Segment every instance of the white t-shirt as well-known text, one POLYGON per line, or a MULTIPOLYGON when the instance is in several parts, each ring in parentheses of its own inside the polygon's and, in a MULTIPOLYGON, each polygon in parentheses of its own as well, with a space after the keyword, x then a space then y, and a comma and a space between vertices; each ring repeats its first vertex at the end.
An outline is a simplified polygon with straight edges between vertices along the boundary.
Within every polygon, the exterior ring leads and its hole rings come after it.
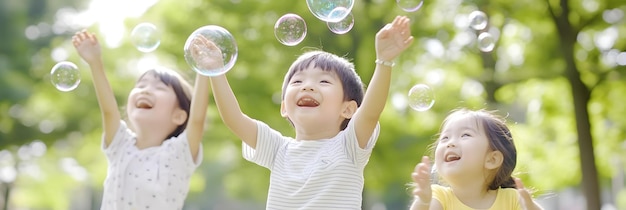
POLYGON ((353 123, 349 123, 346 129, 330 139, 314 140, 297 140, 284 136, 264 123, 257 120, 258 132, 256 150, 244 143, 242 148, 244 158, 248 160, 271 170, 270 183, 266 207, 267 210, 284 209, 288 210, 301 209, 311 209, 315 210, 332 209, 361 209, 362 193, 364 182, 363 171, 368 161, 379 134, 379 125, 377 125, 371 136, 365 149, 359 147, 353 123))
POLYGON ((108 172, 104 184, 104 192, 101 209, 106 210, 148 209, 171 210, 182 209, 189 187, 189 180, 195 169, 200 165, 202 158, 202 147, 200 146, 196 161, 193 160, 185 131, 178 136, 165 141, 159 146, 139 150, 135 145, 136 140, 135 135, 127 126, 125 122, 121 121, 119 128, 108 147, 105 148, 104 140, 101 146, 108 160, 108 172))

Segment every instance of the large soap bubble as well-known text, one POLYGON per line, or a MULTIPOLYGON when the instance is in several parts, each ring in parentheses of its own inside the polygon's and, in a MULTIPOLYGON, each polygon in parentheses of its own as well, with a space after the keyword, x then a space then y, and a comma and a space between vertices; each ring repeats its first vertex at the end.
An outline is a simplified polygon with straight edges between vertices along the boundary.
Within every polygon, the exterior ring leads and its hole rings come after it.
POLYGON ((51 79, 52 84, 59 90, 65 92, 71 91, 75 89, 79 85, 81 80, 80 77, 80 71, 74 63, 67 61, 62 61, 53 66, 50 73, 51 79))
POLYGON ((481 32, 483 33, 480 33, 477 40, 477 44, 479 49, 484 52, 490 52, 494 49, 496 40, 495 39, 490 33, 486 32, 481 32))
POLYGON ((307 31, 307 27, 305 21, 299 15, 288 13, 290 14, 286 14, 279 18, 275 24, 274 29, 275 35, 278 41, 285 45, 290 46, 294 46, 298 44, 303 41, 306 36, 307 31))
POLYGON ((198 73, 207 76, 217 76, 225 73, 231 69, 236 61, 238 53, 237 45, 234 38, 230 32, 222 27, 214 25, 208 25, 196 29, 188 38, 184 46, 184 56, 186 61, 191 68, 198 73), (205 68, 199 65, 199 61, 192 55, 192 48, 198 46, 194 46, 194 39, 199 38, 196 36, 201 36, 212 43, 220 49, 223 60, 223 67, 215 68, 205 68))
POLYGON ((407 12, 414 12, 420 9, 423 4, 423 0, 396 0, 398 6, 403 10, 407 12))
POLYGON ((160 43, 160 33, 157 29, 156 26, 150 23, 140 23, 132 30, 130 35, 132 43, 139 51, 144 52, 149 52, 153 51, 159 47, 160 43))
POLYGON ((347 17, 342 20, 338 22, 327 22, 327 25, 330 31, 337 34, 344 34, 348 32, 353 28, 354 24, 354 17, 351 12, 347 17))
POLYGON ((470 13, 468 19, 469 17, 469 21, 470 27, 474 29, 475 30, 481 30, 485 29, 488 23, 488 19, 487 15, 484 12, 477 10, 470 13))
POLYGON ((428 86, 424 84, 417 84, 410 89, 408 95, 409 106, 413 109, 417 111, 424 111, 428 110, 434 105, 435 101, 435 97, 433 92, 431 88, 428 86))
POLYGON ((321 20, 325 22, 338 22, 342 20, 351 13, 352 9, 354 5, 354 0, 307 0, 307 6, 314 16, 321 20), (337 8, 344 8, 338 11, 337 8))

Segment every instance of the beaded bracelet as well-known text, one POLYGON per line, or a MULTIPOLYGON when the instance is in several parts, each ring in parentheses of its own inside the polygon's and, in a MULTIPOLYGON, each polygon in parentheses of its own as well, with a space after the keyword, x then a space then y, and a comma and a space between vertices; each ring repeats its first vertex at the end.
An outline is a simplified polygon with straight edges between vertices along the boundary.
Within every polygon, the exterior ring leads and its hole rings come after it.
POLYGON ((395 63, 391 61, 385 61, 377 59, 376 58, 375 63, 378 64, 386 66, 391 67, 395 66, 395 63))

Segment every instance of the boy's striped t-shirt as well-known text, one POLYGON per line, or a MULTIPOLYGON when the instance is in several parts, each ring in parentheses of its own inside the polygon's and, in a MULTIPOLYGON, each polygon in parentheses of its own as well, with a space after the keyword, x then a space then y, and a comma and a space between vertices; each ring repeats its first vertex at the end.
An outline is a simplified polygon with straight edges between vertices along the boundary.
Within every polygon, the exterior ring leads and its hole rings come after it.
POLYGON ((269 191, 266 205, 267 209, 313 209, 317 210, 328 209, 361 209, 362 195, 364 181, 363 170, 367 163, 377 139, 380 127, 377 125, 369 140, 365 150, 359 147, 353 124, 349 123, 346 129, 340 132, 334 137, 330 139, 314 140, 297 140, 282 135, 262 122, 257 121, 258 131, 257 148, 253 149, 243 143, 243 156, 248 160, 271 170, 269 191))

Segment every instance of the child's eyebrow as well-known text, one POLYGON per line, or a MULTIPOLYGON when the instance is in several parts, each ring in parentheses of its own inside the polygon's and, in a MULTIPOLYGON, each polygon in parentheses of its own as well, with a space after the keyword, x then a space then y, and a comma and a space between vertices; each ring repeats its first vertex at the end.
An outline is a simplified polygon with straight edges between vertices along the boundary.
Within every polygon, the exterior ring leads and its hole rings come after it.
POLYGON ((468 130, 474 133, 478 133, 478 129, 474 128, 476 127, 466 126, 465 126, 461 127, 462 132, 463 131, 467 131, 468 130))
MULTIPOLYGON (((462 131, 469 130, 473 132, 477 132, 477 129, 473 127, 469 126, 463 126, 459 128, 456 130, 462 131)), ((450 129, 451 128, 447 128, 440 133, 441 135, 446 134, 451 132, 450 129)))
POLYGON ((334 78, 339 78, 339 76, 336 72, 332 71, 323 71, 321 74, 325 76, 328 76, 334 78))

